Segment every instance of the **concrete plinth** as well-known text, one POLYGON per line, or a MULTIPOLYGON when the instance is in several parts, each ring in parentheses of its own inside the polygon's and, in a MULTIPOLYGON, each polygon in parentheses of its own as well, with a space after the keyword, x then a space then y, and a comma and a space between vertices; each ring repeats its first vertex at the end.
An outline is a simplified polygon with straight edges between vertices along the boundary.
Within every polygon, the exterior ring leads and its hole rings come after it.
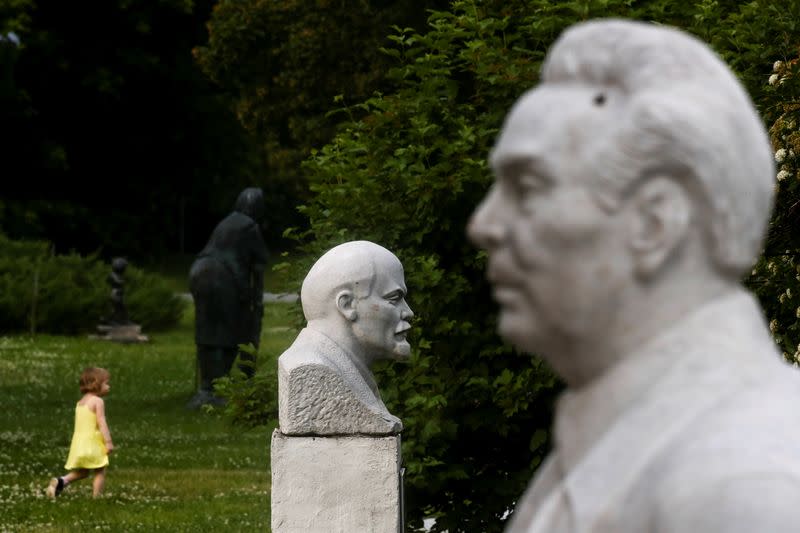
POLYGON ((277 533, 327 533, 348 532, 397 533, 402 531, 402 504, 400 436, 336 436, 320 437, 286 436, 276 429, 272 435, 271 454, 272 486, 272 532, 277 533))
POLYGON ((141 326, 134 324, 126 324, 124 325, 101 325, 97 326, 98 331, 105 335, 100 336, 91 334, 89 338, 107 340, 122 343, 140 343, 149 342, 149 338, 141 333, 141 326))

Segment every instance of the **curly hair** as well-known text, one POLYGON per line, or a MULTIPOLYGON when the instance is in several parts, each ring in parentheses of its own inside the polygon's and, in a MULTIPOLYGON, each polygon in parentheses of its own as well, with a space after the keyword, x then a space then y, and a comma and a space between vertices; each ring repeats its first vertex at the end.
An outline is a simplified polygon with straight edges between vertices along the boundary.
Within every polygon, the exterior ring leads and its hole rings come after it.
POLYGON ((109 371, 103 368, 93 367, 87 367, 82 372, 80 376, 79 383, 81 393, 99 393, 101 390, 102 383, 110 378, 110 374, 109 371))

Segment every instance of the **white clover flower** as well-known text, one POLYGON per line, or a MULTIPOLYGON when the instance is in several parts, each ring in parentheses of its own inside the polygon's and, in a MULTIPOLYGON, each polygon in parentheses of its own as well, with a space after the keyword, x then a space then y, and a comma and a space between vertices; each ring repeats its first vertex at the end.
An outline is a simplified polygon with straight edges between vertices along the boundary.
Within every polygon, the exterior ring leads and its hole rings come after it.
POLYGON ((792 293, 790 288, 787 288, 785 292, 785 293, 788 298, 792 298, 792 293))
POLYGON ((783 67, 783 62, 779 60, 777 61, 775 61, 773 65, 773 71, 777 72, 778 71, 783 67))
POLYGON ((779 297, 779 303, 784 304, 787 298, 785 294, 781 294, 779 297))
POLYGON ((778 323, 777 319, 773 319, 769 324, 769 328, 772 333, 774 333, 777 331, 778 327, 778 323))
POLYGON ((769 85, 776 85, 778 82, 779 77, 778 74, 771 74, 768 80, 769 85))
POLYGON ((786 149, 782 148, 780 148, 780 149, 776 151, 774 157, 776 162, 780 163, 783 162, 787 154, 787 153, 786 149))
POLYGON ((789 172, 785 170, 781 170, 777 175, 776 177, 778 181, 782 181, 788 177, 789 177, 790 173, 789 172))

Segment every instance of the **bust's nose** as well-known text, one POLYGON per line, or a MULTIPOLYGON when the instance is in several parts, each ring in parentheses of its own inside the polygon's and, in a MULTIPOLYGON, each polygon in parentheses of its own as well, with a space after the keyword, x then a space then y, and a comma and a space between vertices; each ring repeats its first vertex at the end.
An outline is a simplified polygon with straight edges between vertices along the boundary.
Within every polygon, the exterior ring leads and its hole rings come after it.
POLYGON ((401 320, 408 321, 412 318, 413 318, 414 314, 410 307, 404 299, 403 302, 403 307, 401 310, 400 314, 401 320))
POLYGON ((467 236, 477 247, 488 250, 498 245, 502 240, 505 234, 505 225, 502 219, 502 206, 497 187, 493 185, 483 200, 474 211, 467 226, 467 236))

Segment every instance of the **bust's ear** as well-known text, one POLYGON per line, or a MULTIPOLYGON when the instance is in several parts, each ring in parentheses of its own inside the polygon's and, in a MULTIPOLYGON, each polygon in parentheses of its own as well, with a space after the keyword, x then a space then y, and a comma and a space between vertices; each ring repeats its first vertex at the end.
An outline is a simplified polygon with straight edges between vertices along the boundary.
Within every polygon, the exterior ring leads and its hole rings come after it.
POLYGON ((635 191, 631 202, 634 212, 631 238, 629 242, 637 274, 642 279, 649 279, 662 269, 668 261, 678 253, 681 246, 687 239, 692 218, 692 200, 689 192, 682 184, 671 178, 657 176, 648 180, 635 191))
POLYGON ((338 311, 349 321, 354 321, 358 318, 356 309, 355 308, 355 299, 352 291, 346 289, 339 292, 336 296, 336 303, 338 311))

